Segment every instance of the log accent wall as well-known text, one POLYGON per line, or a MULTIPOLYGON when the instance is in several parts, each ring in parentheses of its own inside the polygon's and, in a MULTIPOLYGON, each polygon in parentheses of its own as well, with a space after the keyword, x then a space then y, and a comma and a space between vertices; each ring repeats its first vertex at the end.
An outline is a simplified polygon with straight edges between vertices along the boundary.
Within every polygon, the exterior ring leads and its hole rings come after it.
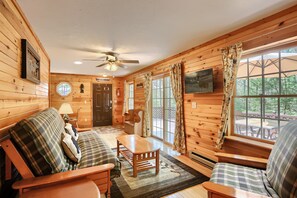
POLYGON ((77 117, 76 113, 79 107, 80 108, 78 124, 79 124, 80 128, 87 127, 92 127, 93 123, 92 118, 93 117, 92 112, 93 99, 92 88, 93 83, 112 84, 113 88, 112 92, 113 98, 113 125, 120 124, 122 123, 122 116, 123 94, 123 82, 122 78, 110 78, 110 82, 97 82, 96 78, 100 76, 83 75, 69 74, 65 74, 51 73, 50 76, 51 81, 50 90, 50 106, 59 109, 62 103, 66 102, 71 104, 74 114, 68 116, 72 116, 77 117), (69 82, 72 86, 72 92, 69 96, 65 97, 61 97, 56 91, 56 85, 63 81, 69 82), (84 83, 84 93, 80 93, 80 85, 84 83), (118 88, 120 92, 120 96, 116 96, 116 92, 118 88))
MULTIPOLYGON (((26 18, 15 0, 0 0, 0 128, 4 127, 17 122, 49 106, 49 91, 48 89, 49 83, 50 59, 26 18), (32 46, 39 55, 41 60, 41 83, 38 85, 21 78, 21 39, 27 39, 32 46)), ((11 191, 11 185, 17 176, 16 170, 14 169, 11 180, 4 182, 4 172, 5 168, 4 163, 6 160, 2 148, 0 148, 0 197, 15 197, 16 191, 11 191)), ((2 134, 0 134, 1 139, 2 134)))
MULTIPOLYGON (((146 72, 151 72, 156 76, 169 73, 169 65, 183 61, 184 63, 184 73, 188 73, 209 68, 213 68, 214 72, 214 83, 215 87, 213 93, 205 94, 184 94, 185 121, 187 141, 187 150, 195 150, 214 159, 215 143, 220 122, 222 106, 223 92, 223 75, 221 57, 221 49, 237 42, 243 42, 243 47, 245 51, 285 39, 297 36, 297 4, 295 6, 258 21, 234 31, 214 39, 203 44, 168 58, 125 77, 125 80, 133 81, 137 84, 143 82, 143 77, 146 72), (191 102, 197 102, 197 108, 192 110, 191 102)), ((144 90, 141 88, 135 88, 135 108, 144 109, 144 90)), ((246 153, 243 149, 240 144, 232 144, 232 148, 225 144, 225 148, 230 152, 246 153)), ((253 149, 247 154, 255 156, 267 157, 267 153, 261 154, 261 149, 253 149)))

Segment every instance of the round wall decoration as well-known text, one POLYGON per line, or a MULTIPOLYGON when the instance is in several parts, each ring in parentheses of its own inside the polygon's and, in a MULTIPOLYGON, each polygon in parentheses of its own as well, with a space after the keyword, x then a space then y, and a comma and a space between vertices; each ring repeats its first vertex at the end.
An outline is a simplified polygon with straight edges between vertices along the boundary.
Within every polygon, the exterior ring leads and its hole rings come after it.
POLYGON ((68 96, 72 91, 72 85, 71 87, 70 83, 66 82, 60 82, 56 87, 56 91, 59 95, 65 97, 63 96, 68 96))

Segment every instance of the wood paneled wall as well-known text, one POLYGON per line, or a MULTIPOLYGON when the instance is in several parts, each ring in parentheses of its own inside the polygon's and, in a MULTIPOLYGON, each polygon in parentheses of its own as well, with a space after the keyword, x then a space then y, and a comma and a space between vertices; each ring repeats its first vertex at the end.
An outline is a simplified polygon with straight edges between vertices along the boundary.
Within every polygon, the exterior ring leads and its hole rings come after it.
POLYGON ((12 0, 0 0, 0 128, 16 122, 36 112, 46 108, 49 106, 49 101, 48 97, 49 91, 48 89, 49 81, 50 59, 43 48, 17 4, 12 0), (21 78, 21 39, 27 39, 40 56, 41 62, 41 83, 38 85, 21 78))
MULTIPOLYGON (((244 50, 250 50, 270 43, 297 36, 297 5, 290 8, 234 31, 193 48, 168 58, 141 70, 125 77, 125 80, 131 81, 134 80, 135 84, 143 82, 145 72, 152 72, 153 76, 169 73, 169 65, 183 61, 184 63, 184 72, 187 73, 210 68, 214 69, 214 83, 215 87, 213 93, 205 94, 184 94, 185 121, 187 141, 187 150, 195 150, 214 159, 213 154, 215 150, 215 143, 217 136, 217 132, 220 124, 223 95, 223 69, 221 61, 221 49, 237 42, 243 42, 243 46, 244 50), (191 102, 197 102, 197 108, 192 110, 191 102)), ((144 108, 144 98, 143 89, 135 88, 135 108, 144 108)), ((233 143, 232 148, 227 150, 233 152, 245 153, 244 148, 240 147, 240 143, 235 149, 233 143)), ((263 156, 260 149, 255 149, 248 155, 263 156)), ((224 148, 228 148, 227 143, 224 148)))
MULTIPOLYGON (((70 103, 75 114, 80 107, 79 118, 78 123, 80 127, 92 127, 93 124, 92 119, 92 107, 93 103, 92 96, 92 84, 95 83, 112 84, 113 88, 112 92, 113 98, 113 125, 120 124, 122 123, 122 116, 123 94, 123 82, 122 78, 110 78, 110 82, 97 82, 95 78, 100 76, 81 75, 71 74, 65 74, 51 73, 50 77, 51 81, 50 90, 50 106, 54 107, 59 109, 60 105, 65 102, 70 103), (56 87, 58 83, 64 81, 69 82, 72 86, 73 91, 70 95, 66 97, 62 97, 56 93, 56 87), (80 85, 84 83, 84 93, 80 93, 80 85), (118 88, 120 92, 120 96, 115 95, 118 88)), ((74 114, 70 116, 78 116, 74 114)))
MULTIPOLYGON (((0 128, 4 127, 17 122, 22 119, 27 117, 34 113, 49 107, 49 88, 48 90, 49 82, 50 60, 49 58, 30 25, 17 4, 14 0, 0 0, 0 128), (37 85, 21 78, 21 39, 27 39, 40 56, 41 62, 41 83, 37 85)), ((4 184, 7 188, 1 185, 4 180, 4 164, 5 160, 2 148, 0 148, 0 168, 0 197, 12 197, 14 193, 10 191, 12 182, 14 182, 15 174, 13 174, 13 180, 8 181, 4 184)))

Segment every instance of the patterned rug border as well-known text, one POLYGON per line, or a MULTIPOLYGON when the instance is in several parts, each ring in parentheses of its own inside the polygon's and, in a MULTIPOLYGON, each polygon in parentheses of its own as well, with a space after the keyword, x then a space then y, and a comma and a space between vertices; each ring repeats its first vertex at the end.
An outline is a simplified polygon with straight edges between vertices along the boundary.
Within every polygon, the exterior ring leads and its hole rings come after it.
MULTIPOLYGON (((185 182, 179 183, 178 187, 177 185, 168 188, 168 186, 160 189, 133 197, 134 198, 155 198, 160 197, 174 193, 185 189, 202 183, 209 180, 209 178, 198 171, 181 162, 178 160, 162 151, 160 151, 160 154, 165 158, 181 168, 196 177, 190 179, 185 182)), ((113 178, 112 182, 111 193, 111 197, 114 198, 124 198, 121 191, 120 190, 113 178)))

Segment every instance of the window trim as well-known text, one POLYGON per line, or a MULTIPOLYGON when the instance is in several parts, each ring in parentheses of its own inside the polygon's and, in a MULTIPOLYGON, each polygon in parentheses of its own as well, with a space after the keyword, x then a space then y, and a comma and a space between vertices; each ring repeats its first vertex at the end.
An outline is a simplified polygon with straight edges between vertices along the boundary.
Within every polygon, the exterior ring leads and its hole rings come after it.
MULTIPOLYGON (((268 44, 268 45, 253 49, 249 50, 243 52, 243 56, 240 58, 243 59, 250 58, 258 55, 262 56, 264 54, 275 52, 279 52, 284 49, 297 46, 297 41, 286 43, 285 41, 283 42, 278 42, 275 44, 268 44)), ((228 135, 226 135, 232 137, 244 138, 249 140, 261 142, 270 144, 274 145, 275 141, 271 140, 269 140, 253 137, 237 134, 236 134, 234 129, 235 125, 235 116, 234 118, 235 110, 235 103, 234 101, 236 97, 236 82, 233 94, 231 100, 231 105, 229 117, 229 122, 228 135)), ((265 96, 265 95, 262 97, 268 97, 270 96, 275 98, 286 97, 296 97, 297 95, 291 95, 293 94, 287 95, 283 95, 277 94, 275 95, 269 95, 265 96)), ((265 75, 262 70, 262 75, 261 75, 264 82, 264 77, 265 75)), ((247 98, 253 98, 253 96, 247 96, 247 98)), ((261 98, 261 96, 254 96, 257 98, 261 98)), ((246 96, 242 96, 240 97, 244 97, 246 96)), ((264 84, 261 85, 264 86, 264 84)))

